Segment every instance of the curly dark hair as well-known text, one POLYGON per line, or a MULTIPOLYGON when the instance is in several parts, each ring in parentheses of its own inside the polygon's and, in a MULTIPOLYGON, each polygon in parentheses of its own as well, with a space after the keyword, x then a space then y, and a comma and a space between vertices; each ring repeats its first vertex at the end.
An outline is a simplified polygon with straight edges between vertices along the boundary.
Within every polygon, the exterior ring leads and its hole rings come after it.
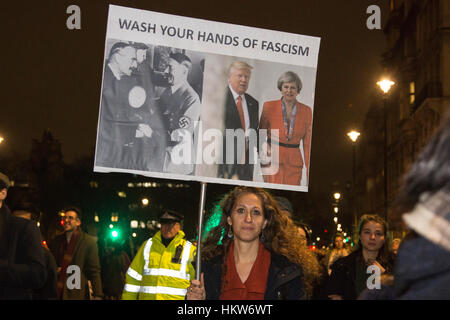
POLYGON ((314 283, 316 283, 320 276, 320 266, 316 258, 309 248, 302 245, 296 226, 288 215, 279 208, 277 203, 269 193, 263 189, 250 187, 236 187, 222 198, 220 203, 221 213, 220 223, 209 232, 202 243, 202 260, 207 261, 218 256, 222 256, 222 280, 226 272, 226 255, 230 245, 233 240, 227 236, 230 227, 226 219, 231 215, 235 202, 241 195, 248 193, 255 194, 261 201, 264 213, 264 217, 267 221, 267 225, 263 230, 261 236, 264 240, 263 245, 268 250, 284 256, 292 262, 301 266, 303 273, 303 282, 307 296, 311 296, 314 283))

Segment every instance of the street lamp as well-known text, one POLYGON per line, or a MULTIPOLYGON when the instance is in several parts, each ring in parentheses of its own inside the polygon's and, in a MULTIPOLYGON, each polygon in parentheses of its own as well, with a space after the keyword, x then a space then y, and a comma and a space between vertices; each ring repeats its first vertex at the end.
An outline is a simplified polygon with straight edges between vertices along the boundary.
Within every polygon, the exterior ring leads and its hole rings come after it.
POLYGON ((360 135, 360 132, 353 130, 349 132, 348 131, 347 135, 350 139, 352 142, 352 208, 354 221, 355 229, 357 225, 357 219, 356 200, 356 196, 355 192, 356 190, 355 186, 356 182, 356 143, 360 135))
POLYGON ((396 83, 388 79, 383 79, 379 81, 378 80, 377 84, 383 92, 383 107, 384 129, 384 174, 384 217, 387 222, 388 208, 388 178, 387 172, 388 168, 387 153, 387 147, 388 143, 387 136, 387 97, 391 87, 396 83))
POLYGON ((334 193, 333 197, 334 195, 334 199, 339 200, 341 196, 341 194, 337 192, 335 193, 334 193))
POLYGON ((4 140, 4 138, 0 136, 0 145, 4 140))
POLYGON ((356 142, 360 135, 360 133, 354 130, 353 130, 349 132, 348 131, 347 135, 351 140, 352 142, 356 142))
POLYGON ((385 94, 386 94, 390 91, 391 87, 396 83, 388 79, 383 79, 379 81, 378 80, 377 84, 384 93, 385 94))
POLYGON ((146 206, 150 203, 149 202, 148 198, 143 198, 141 201, 141 202, 143 206, 146 206))

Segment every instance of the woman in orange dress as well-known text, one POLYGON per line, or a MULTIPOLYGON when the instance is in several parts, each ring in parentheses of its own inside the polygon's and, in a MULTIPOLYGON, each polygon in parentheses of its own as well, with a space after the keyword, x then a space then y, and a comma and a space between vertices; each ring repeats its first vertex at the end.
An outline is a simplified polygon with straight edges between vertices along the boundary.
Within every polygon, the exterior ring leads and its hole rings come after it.
MULTIPOLYGON (((271 183, 294 185, 300 185, 302 177, 302 171, 304 166, 306 166, 306 176, 308 181, 312 123, 312 112, 311 108, 297 101, 297 97, 302 87, 302 83, 298 75, 291 71, 287 71, 280 76, 277 83, 278 88, 281 92, 282 96, 280 100, 269 101, 264 103, 259 128, 268 130, 267 135, 267 155, 270 156, 275 144, 278 146, 279 156, 273 158, 271 163, 262 166, 264 182, 271 183), (269 173, 263 169, 268 167, 279 169, 269 173), (300 143, 302 143, 305 158, 303 159, 300 149, 300 143)), ((266 150, 263 146, 262 150, 266 150)))

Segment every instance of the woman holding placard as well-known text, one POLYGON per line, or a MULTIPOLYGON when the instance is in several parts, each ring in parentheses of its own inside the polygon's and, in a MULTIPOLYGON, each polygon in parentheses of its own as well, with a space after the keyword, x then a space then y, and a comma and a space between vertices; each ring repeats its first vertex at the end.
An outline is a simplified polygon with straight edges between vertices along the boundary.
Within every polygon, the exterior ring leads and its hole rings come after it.
POLYGON ((289 216, 279 209, 278 205, 271 195, 262 189, 247 187, 236 187, 221 201, 221 219, 219 225, 211 230, 207 235, 202 247, 202 274, 199 282, 193 279, 187 293, 187 299, 195 300, 200 299, 226 300, 301 299, 310 297, 312 290, 311 284, 314 278, 319 274, 318 269, 319 265, 307 248, 302 246, 295 226, 289 216))

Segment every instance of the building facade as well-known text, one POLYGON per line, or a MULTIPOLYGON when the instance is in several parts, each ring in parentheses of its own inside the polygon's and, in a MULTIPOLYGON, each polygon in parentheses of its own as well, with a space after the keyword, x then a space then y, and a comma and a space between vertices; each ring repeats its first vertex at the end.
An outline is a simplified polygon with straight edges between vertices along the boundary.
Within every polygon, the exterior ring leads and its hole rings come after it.
POLYGON ((386 97, 386 115, 383 111, 383 103, 381 93, 367 115, 359 146, 358 176, 359 192, 358 197, 359 213, 377 213, 382 215, 384 211, 384 175, 383 156, 384 144, 383 125, 385 118, 387 125, 387 193, 388 205, 387 216, 394 236, 402 236, 404 229, 401 218, 401 212, 397 212, 394 204, 402 184, 402 178, 439 124, 445 113, 450 111, 450 0, 390 0, 390 13, 384 28, 388 48, 382 58, 386 74, 396 83, 386 97))

